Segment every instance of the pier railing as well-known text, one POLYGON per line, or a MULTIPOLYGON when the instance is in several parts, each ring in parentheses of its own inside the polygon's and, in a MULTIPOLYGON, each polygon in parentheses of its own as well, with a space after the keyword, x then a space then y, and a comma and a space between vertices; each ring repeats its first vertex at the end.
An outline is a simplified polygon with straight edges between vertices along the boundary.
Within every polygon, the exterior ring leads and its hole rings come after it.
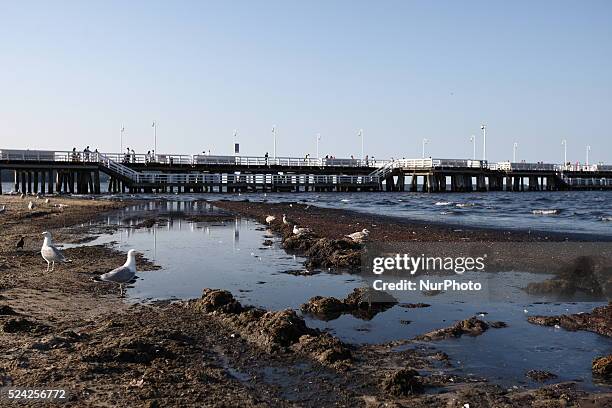
POLYGON ((138 183, 145 184, 207 184, 211 185, 228 184, 238 184, 242 183, 246 184, 275 185, 293 185, 297 184, 304 185, 319 185, 323 184, 336 185, 369 185, 378 184, 379 180, 378 177, 368 176, 328 175, 314 175, 302 174, 296 175, 260 174, 231 174, 219 173, 215 174, 203 173, 162 173, 144 172, 138 174, 138 183))

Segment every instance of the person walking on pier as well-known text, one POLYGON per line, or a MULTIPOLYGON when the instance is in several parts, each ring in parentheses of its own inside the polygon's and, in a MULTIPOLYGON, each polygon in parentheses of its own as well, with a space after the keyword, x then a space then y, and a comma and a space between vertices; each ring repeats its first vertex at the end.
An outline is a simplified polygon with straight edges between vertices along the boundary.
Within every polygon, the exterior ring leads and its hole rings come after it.
POLYGON ((73 147, 72 152, 72 161, 75 162, 79 161, 79 155, 76 150, 76 147, 73 147))
POLYGON ((83 158, 85 162, 88 162, 89 160, 90 155, 88 154, 91 152, 89 146, 87 146, 83 151, 83 158))
POLYGON ((132 162, 135 163, 136 163, 136 155, 134 149, 131 149, 132 162))
POLYGON ((268 152, 266 152, 264 158, 265 156, 265 165, 268 166, 268 160, 269 156, 268 152))
POLYGON ((127 151, 124 157, 124 163, 129 163, 130 151, 129 147, 127 147, 127 151))
POLYGON ((148 164, 150 160, 151 151, 147 151, 146 155, 145 156, 145 164, 148 164))

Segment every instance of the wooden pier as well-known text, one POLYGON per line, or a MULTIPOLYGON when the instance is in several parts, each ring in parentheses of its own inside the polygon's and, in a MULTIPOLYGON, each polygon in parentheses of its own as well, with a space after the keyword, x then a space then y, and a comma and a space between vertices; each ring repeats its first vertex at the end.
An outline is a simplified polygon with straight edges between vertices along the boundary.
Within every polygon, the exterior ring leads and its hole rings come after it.
POLYGON ((490 163, 480 160, 450 159, 408 159, 379 161, 350 159, 275 158, 235 156, 183 155, 128 155, 88 152, 16 150, 0 150, 0 173, 12 170, 14 178, 14 191, 30 194, 101 194, 101 172, 108 178, 107 193, 194 193, 221 192, 382 191, 462 192, 479 191, 547 191, 583 189, 612 189, 612 165, 573 166, 539 163, 490 163))

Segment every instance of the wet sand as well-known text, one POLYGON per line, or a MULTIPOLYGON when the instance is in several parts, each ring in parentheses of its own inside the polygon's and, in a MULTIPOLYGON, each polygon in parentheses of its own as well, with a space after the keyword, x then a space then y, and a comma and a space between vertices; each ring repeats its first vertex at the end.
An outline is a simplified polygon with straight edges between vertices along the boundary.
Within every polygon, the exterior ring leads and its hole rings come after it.
MULTIPOLYGON (((40 257, 41 231, 51 231, 57 244, 85 242, 110 228, 96 222, 106 213, 128 206, 128 202, 52 198, 49 204, 34 199, 38 208, 31 212, 27 208, 28 199, 1 196, 0 204, 7 204, 7 211, 0 215, 0 371, 0 388, 61 388, 68 392, 67 406, 119 406, 123 407, 202 406, 405 406, 416 407, 461 406, 469 401, 476 406, 543 407, 571 406, 594 407, 612 404, 612 394, 590 394, 580 391, 571 383, 549 385, 536 390, 505 390, 494 385, 455 377, 447 373, 448 358, 429 347, 397 351, 395 343, 354 347, 302 326, 304 320, 289 311, 271 313, 253 309, 217 292, 206 291, 202 300, 132 305, 119 298, 117 286, 92 282, 91 278, 124 263, 125 254, 106 246, 77 247, 64 250, 73 263, 57 265, 54 272, 46 272, 46 262, 40 257), (26 237, 23 251, 13 247, 22 235, 26 237), (434 393, 444 387, 444 394, 434 393)), ((412 227, 422 240, 446 240, 458 233, 430 228, 426 225, 403 225, 401 232, 395 223, 382 224, 368 216, 311 208, 307 210, 294 206, 277 209, 323 236, 338 238, 367 223, 377 240, 399 240, 412 227)), ((221 202, 218 206, 259 220, 271 210, 269 206, 221 202)), ((492 232, 477 236, 482 240, 518 237, 518 233, 492 232)), ((138 262, 139 274, 155 273, 156 266, 140 256, 138 262)), ((56 406, 53 402, 30 402, 30 406, 56 406)), ((0 406, 7 405, 6 394, 1 394, 0 406)))

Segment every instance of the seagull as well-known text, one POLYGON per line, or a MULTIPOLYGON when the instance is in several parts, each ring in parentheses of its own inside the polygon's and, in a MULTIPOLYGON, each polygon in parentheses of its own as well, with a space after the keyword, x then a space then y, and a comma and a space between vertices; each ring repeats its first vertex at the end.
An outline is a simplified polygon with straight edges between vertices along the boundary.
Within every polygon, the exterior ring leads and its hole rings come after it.
POLYGON ((127 259, 123 266, 117 268, 98 277, 94 278, 95 281, 114 282, 119 284, 120 292, 120 296, 123 296, 123 284, 132 282, 135 280, 136 270, 136 252, 134 249, 130 249, 127 255, 127 259))
POLYGON ((285 225, 289 225, 289 221, 287 219, 285 214, 283 214, 283 224, 285 225))
POLYGON ((277 218, 274 216, 270 215, 266 217, 265 220, 268 225, 269 225, 277 218))
POLYGON ((31 210, 33 210, 35 207, 35 205, 31 200, 28 205, 28 209, 31 210))
POLYGON ((21 193, 20 198, 23 199, 27 196, 23 193, 21 193))
POLYGON ((368 238, 370 231, 364 228, 362 231, 359 231, 345 236, 356 242, 361 242, 368 238))
POLYGON ((17 250, 22 249, 23 249, 24 245, 24 238, 25 237, 21 236, 20 240, 17 242, 16 247, 17 250))
POLYGON ((4 213, 6 210, 5 206, 4 204, 1 208, 0 206, 0 213, 4 213))
POLYGON ((53 245, 51 233, 45 231, 41 234, 45 237, 43 243, 41 250, 41 254, 43 258, 48 263, 47 272, 51 266, 50 270, 53 271, 55 262, 71 262, 71 260, 65 258, 65 257, 61 251, 53 245))
POLYGON ((46 198, 45 201, 46 204, 49 204, 50 203, 50 199, 48 198, 46 198))
POLYGON ((298 228, 297 225, 294 225, 293 229, 293 233, 296 235, 300 235, 304 233, 308 233, 312 231, 311 230, 307 228, 298 228))

